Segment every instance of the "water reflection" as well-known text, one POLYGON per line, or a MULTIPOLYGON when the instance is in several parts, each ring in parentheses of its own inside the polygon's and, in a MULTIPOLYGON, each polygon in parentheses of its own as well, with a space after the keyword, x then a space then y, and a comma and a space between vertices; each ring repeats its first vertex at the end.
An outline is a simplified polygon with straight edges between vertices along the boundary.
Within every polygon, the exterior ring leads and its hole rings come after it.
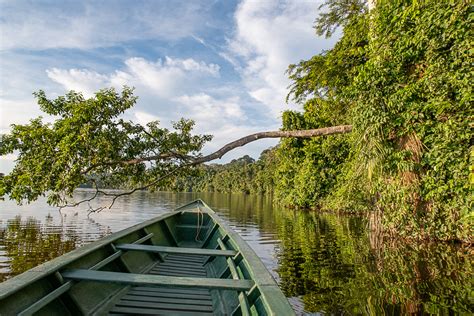
MULTIPOLYGON (((471 248, 444 244, 407 244, 384 241, 369 233, 367 220, 359 217, 292 211, 273 206, 271 197, 206 193, 186 193, 180 194, 161 192, 157 193, 139 192, 117 201, 113 209, 87 217, 87 207, 67 210, 61 215, 43 201, 20 207, 9 201, 0 201, 0 278, 4 279, 101 237, 166 212, 197 198, 202 198, 233 228, 250 244, 276 279, 298 313, 347 314, 375 314, 424 313, 441 314, 453 312, 463 314, 472 312, 473 274, 471 248)), ((77 192, 77 199, 88 197, 92 191, 83 190, 77 192)), ((108 203, 107 199, 99 199, 94 206, 108 203)))
MULTIPOLYGON (((12 220, 8 220, 5 228, 0 228, 0 238, 2 246, 0 249, 0 281, 11 275, 15 275, 74 249, 78 243, 77 236, 68 230, 64 230, 60 227, 48 226, 48 229, 42 229, 39 221, 31 217, 22 221, 21 217, 17 216, 12 220)), ((44 223, 48 224, 48 217, 44 223)))
POLYGON ((471 249, 457 245, 439 244, 405 244, 385 241, 380 248, 371 248, 366 220, 360 218, 300 212, 281 211, 277 213, 278 222, 278 234, 283 242, 278 256, 281 287, 288 297, 299 297, 305 311, 329 314, 405 314, 418 313, 445 314, 454 312, 464 314, 473 312, 472 297, 473 274, 471 249))

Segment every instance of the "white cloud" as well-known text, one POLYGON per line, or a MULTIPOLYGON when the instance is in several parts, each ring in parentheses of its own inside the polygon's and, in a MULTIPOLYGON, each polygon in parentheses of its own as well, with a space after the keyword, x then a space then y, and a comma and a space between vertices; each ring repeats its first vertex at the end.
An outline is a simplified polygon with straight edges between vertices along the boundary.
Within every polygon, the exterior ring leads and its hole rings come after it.
POLYGON ((198 62, 191 58, 183 59, 173 59, 169 57, 165 57, 165 66, 169 67, 173 67, 179 69, 183 69, 189 71, 196 71, 200 72, 207 73, 213 76, 218 76, 220 67, 215 64, 207 64, 203 62, 198 62))
POLYGON ((201 61, 200 62, 190 58, 186 59, 174 59, 167 56, 163 62, 161 59, 154 63, 141 58, 135 57, 128 59, 125 63, 127 66, 127 71, 132 79, 129 78, 131 84, 135 86, 144 86, 154 94, 164 97, 172 97, 181 92, 200 85, 201 78, 209 77, 215 77, 219 76, 219 66, 215 64, 207 64, 201 61))
POLYGON ((253 98, 267 107, 274 118, 279 117, 282 111, 290 106, 285 104, 285 99, 288 92, 287 88, 290 83, 285 72, 289 64, 296 63, 303 59, 307 59, 319 52, 332 46, 333 41, 317 38, 312 27, 317 13, 318 1, 257 1, 245 0, 240 3, 235 14, 236 29, 235 34, 228 42, 228 51, 220 55, 232 63, 240 65, 236 69, 240 74, 249 93, 253 98))
POLYGON ((29 122, 32 118, 42 115, 46 117, 45 121, 51 121, 51 117, 48 116, 41 112, 41 111, 33 98, 29 99, 21 100, 11 100, 3 98, 0 98, 0 134, 7 133, 10 131, 10 125, 15 124, 25 124, 29 122))
POLYGON ((240 100, 238 97, 231 97, 223 99, 216 99, 209 95, 204 93, 200 93, 195 95, 183 95, 174 99, 183 106, 183 113, 188 113, 188 115, 199 123, 206 125, 214 125, 221 124, 227 120, 242 120, 246 118, 245 114, 240 105, 239 106, 240 100))
POLYGON ((155 115, 146 112, 140 111, 135 111, 134 110, 133 115, 135 119, 135 122, 144 126, 148 123, 154 121, 159 121, 159 117, 155 115))
POLYGON ((127 66, 127 72, 129 75, 129 84, 140 87, 143 86, 148 90, 154 94, 162 96, 168 96, 173 93, 179 86, 179 82, 184 78, 184 69, 174 66, 164 65, 160 59, 155 63, 146 60, 142 58, 135 57, 124 61, 127 66))
POLYGON ((15 161, 18 157, 17 155, 13 154, 9 154, 1 156, 0 157, 0 173, 5 173, 5 174, 9 172, 14 168, 15 162, 15 161))
POLYGON ((77 48, 82 49, 109 46, 126 41, 160 38, 166 40, 176 40, 189 36, 204 28, 207 19, 206 12, 203 8, 205 4, 194 1, 175 1, 171 3, 160 1, 140 1, 131 5, 126 1, 61 1, 60 4, 54 1, 49 3, 16 0, 9 3, 0 3, 0 27, 1 31, 0 44, 0 50, 22 48, 38 50, 52 48, 77 48))
POLYGON ((67 70, 55 68, 46 70, 46 72, 48 77, 55 82, 60 84, 67 90, 73 90, 82 92, 84 95, 89 96, 93 95, 94 92, 101 88, 106 87, 110 85, 110 79, 105 75, 100 74, 96 72, 85 69, 71 69, 67 70))
POLYGON ((189 58, 185 59, 173 58, 167 56, 164 60, 160 59, 154 62, 138 57, 133 57, 125 60, 125 68, 121 70, 117 70, 110 74, 101 74, 97 72, 86 69, 63 69, 53 68, 46 71, 49 78, 61 85, 67 90, 74 90, 83 92, 85 96, 90 96, 96 91, 105 87, 111 87, 120 88, 124 85, 133 86, 137 88, 138 94, 150 94, 166 98, 170 98, 186 91, 194 89, 205 83, 207 77, 218 77, 220 68, 217 64, 207 63, 189 58))

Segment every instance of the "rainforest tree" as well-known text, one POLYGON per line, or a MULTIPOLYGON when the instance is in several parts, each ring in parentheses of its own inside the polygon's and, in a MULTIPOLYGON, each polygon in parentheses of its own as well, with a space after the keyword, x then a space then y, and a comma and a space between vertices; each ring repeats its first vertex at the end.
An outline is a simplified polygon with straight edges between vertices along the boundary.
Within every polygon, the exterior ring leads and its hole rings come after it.
POLYGON ((472 76, 471 66, 472 7, 466 0, 453 3, 433 1, 395 4, 387 1, 377 1, 377 6, 369 12, 356 6, 342 6, 345 1, 329 1, 337 12, 317 20, 316 31, 331 35, 331 25, 343 25, 343 35, 333 49, 289 67, 289 74, 293 84, 289 97, 304 105, 304 112, 286 112, 283 117, 283 129, 302 129, 339 124, 351 124, 354 131, 347 137, 332 136, 322 139, 286 139, 281 141, 279 175, 286 180, 277 183, 276 193, 289 204, 305 207, 316 204, 327 209, 378 211, 385 230, 408 236, 443 239, 456 239, 469 240, 472 236, 473 219, 472 170, 473 131, 472 76), (355 8, 344 15, 344 8, 355 8))

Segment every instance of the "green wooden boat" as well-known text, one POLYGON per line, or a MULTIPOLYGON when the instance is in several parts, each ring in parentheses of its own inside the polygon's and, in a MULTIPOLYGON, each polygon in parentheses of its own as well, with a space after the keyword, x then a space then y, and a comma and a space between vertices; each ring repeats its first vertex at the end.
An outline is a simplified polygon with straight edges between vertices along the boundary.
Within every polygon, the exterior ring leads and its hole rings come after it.
POLYGON ((197 200, 176 210, 116 233, 43 264, 0 284, 0 315, 101 315, 110 314, 181 315, 294 315, 292 308, 272 277, 254 251, 201 200, 197 200))

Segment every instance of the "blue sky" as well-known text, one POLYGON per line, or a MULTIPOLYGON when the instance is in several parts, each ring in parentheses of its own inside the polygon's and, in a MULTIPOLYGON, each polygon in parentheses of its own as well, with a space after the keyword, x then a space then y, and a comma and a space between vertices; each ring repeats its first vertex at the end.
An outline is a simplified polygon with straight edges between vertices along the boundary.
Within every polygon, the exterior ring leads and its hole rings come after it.
MULTIPOLYGON (((159 120, 163 126, 169 127, 172 122, 184 117, 196 120, 196 133, 214 134, 214 139, 203 151, 208 153, 235 139, 257 131, 279 129, 282 110, 299 109, 298 105, 284 103, 289 82, 284 72, 288 65, 310 57, 334 45, 334 39, 317 38, 312 27, 321 1, 224 0, 218 1, 40 1, 0 0, 0 133, 7 133, 11 124, 25 124, 30 119, 42 114, 31 93, 43 88, 51 99, 70 90, 82 91, 88 97, 100 88, 113 87, 119 89, 124 85, 133 86, 139 99, 137 105, 125 114, 126 118, 144 124, 152 120, 159 120)), ((224 156, 221 163, 248 153, 257 159, 263 149, 276 144, 276 140, 263 140, 238 149, 224 156)), ((14 154, 0 158, 0 172, 7 172, 13 166, 14 154)))

